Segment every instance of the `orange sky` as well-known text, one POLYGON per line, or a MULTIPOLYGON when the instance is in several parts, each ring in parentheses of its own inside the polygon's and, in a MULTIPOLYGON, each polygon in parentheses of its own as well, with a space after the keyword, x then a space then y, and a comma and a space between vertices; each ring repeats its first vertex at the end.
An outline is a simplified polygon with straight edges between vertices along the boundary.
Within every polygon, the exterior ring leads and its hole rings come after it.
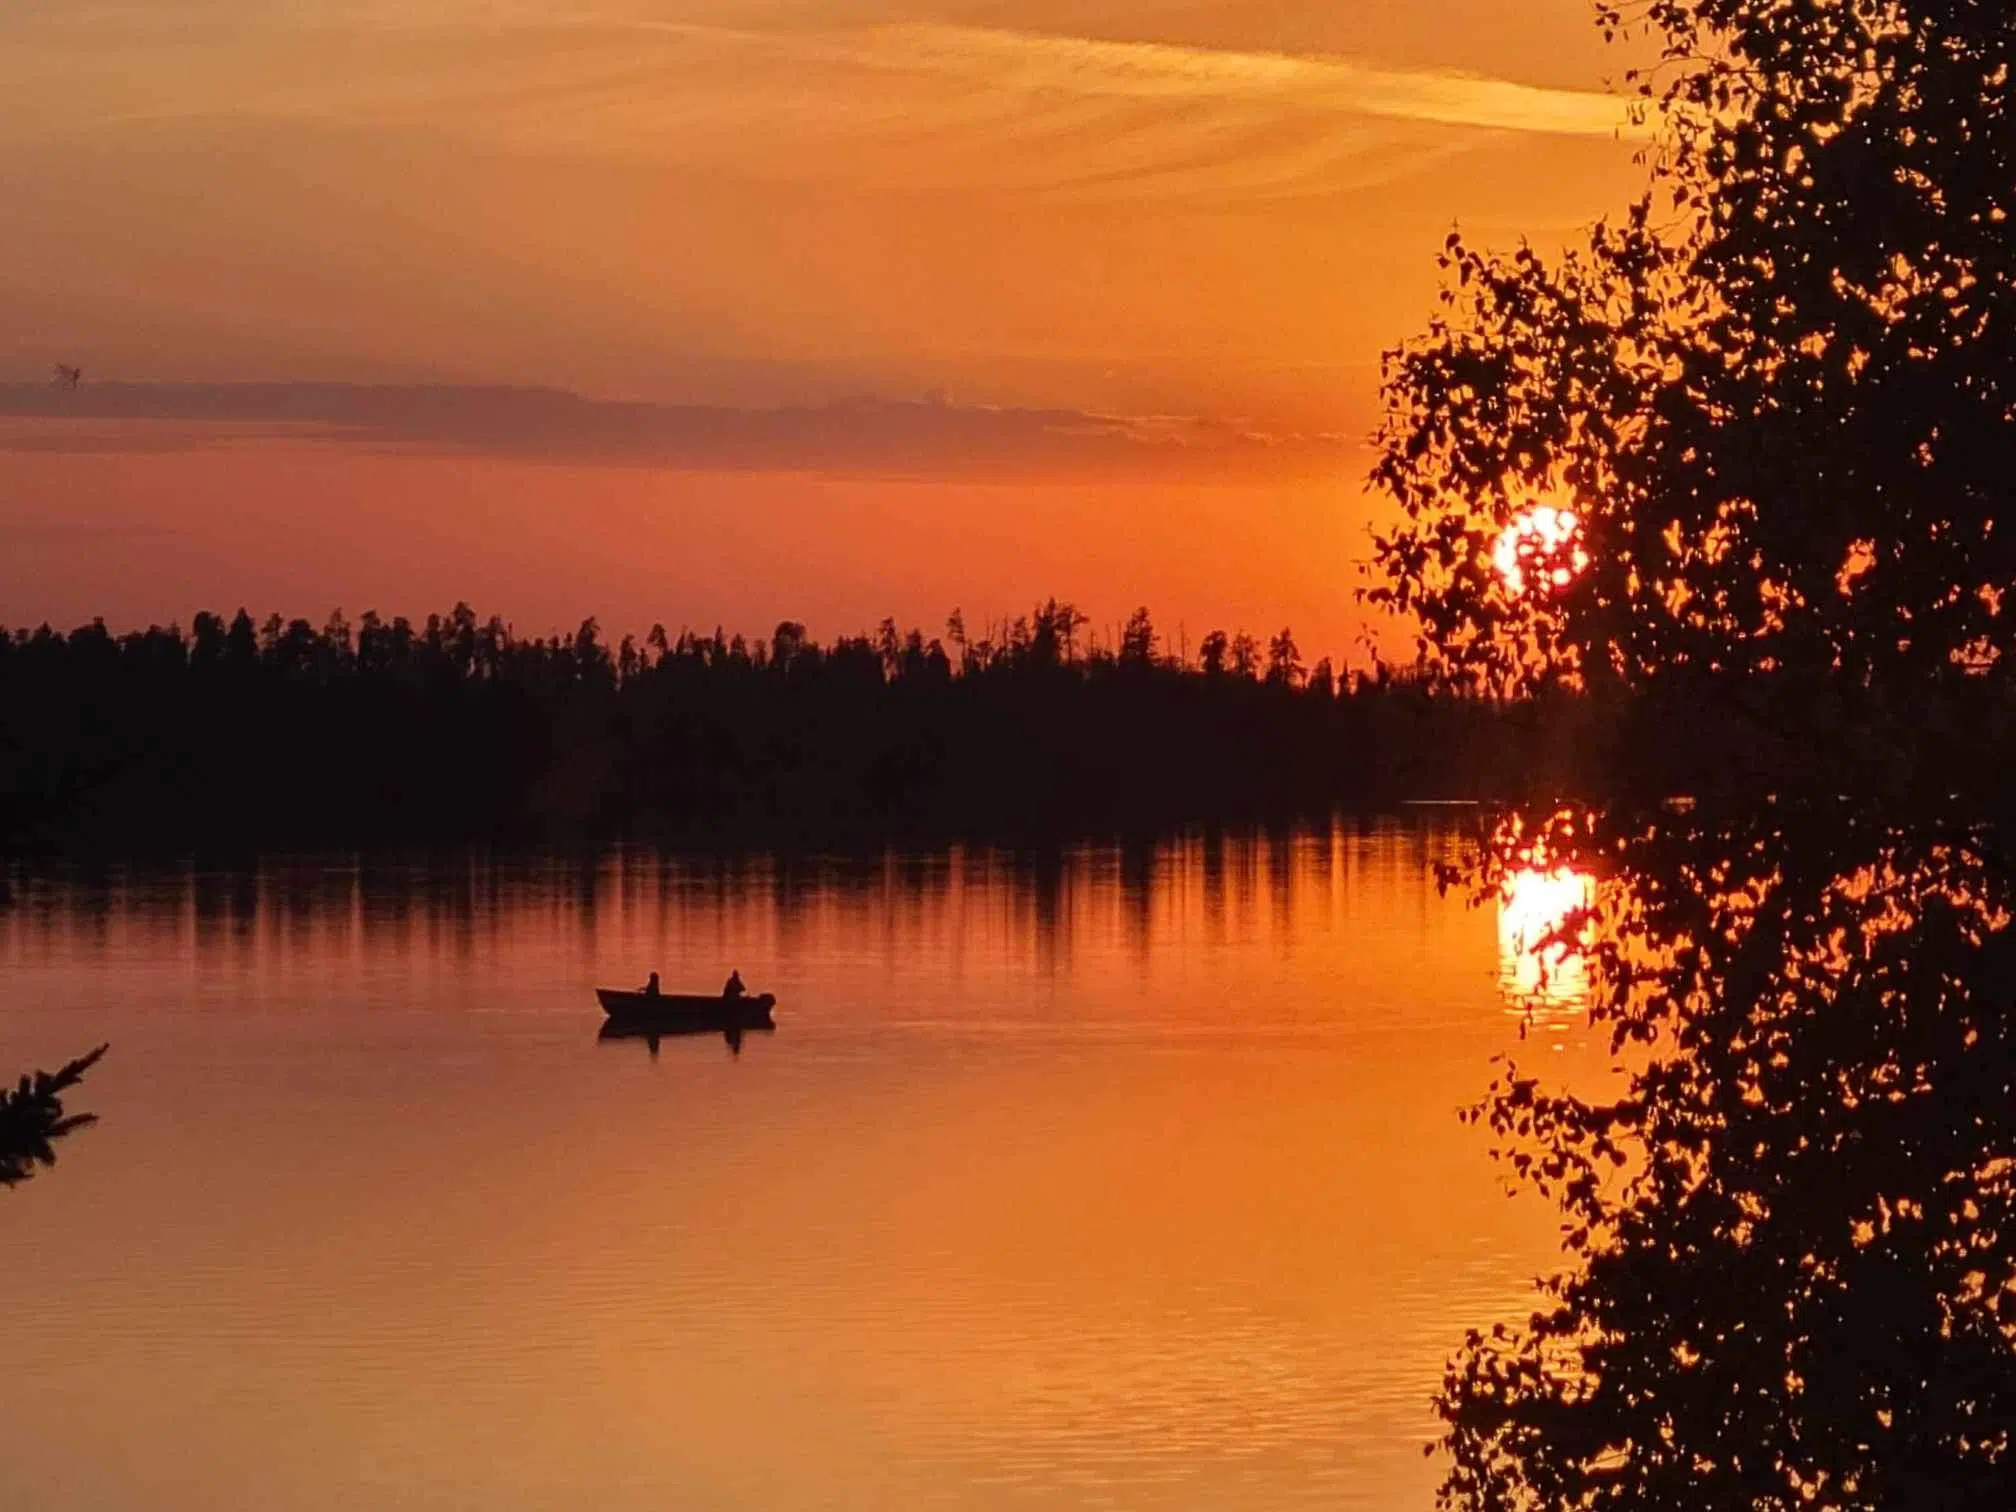
POLYGON ((208 606, 421 613, 465 596, 535 629, 595 612, 615 626, 692 622, 761 630, 788 613, 829 634, 881 618, 1004 612, 1041 593, 1077 598, 1104 620, 1145 599, 1169 622, 1294 623, 1307 643, 1342 652, 1359 626, 1349 562, 1363 553, 1362 477, 1378 353, 1426 317, 1438 243, 1453 221, 1492 241, 1556 244, 1627 196, 1640 175, 1605 83, 1627 60, 1604 52, 1582 0, 921 0, 298 0, 17 0, 0 11, 0 181, 18 233, 0 246, 0 378, 40 383, 56 361, 82 364, 87 383, 298 381, 543 385, 601 398, 756 408, 935 395, 948 423, 928 446, 898 437, 844 459, 614 455, 594 436, 531 456, 493 437, 357 437, 320 427, 281 443, 185 426, 165 440, 74 418, 13 423, 0 438, 0 615, 160 619, 208 606), (1164 429, 1173 415, 1211 422, 1195 469, 1115 446, 1112 456, 958 456, 964 411, 1021 405, 1164 429))

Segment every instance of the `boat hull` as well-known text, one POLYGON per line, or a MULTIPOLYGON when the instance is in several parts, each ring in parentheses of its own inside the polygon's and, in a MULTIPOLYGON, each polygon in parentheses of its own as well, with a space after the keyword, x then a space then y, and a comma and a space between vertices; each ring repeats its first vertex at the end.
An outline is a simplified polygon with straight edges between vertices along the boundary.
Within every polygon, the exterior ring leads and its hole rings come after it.
POLYGON ((598 989, 597 996, 611 1026, 667 1033, 774 1028, 774 995, 768 994, 730 999, 725 997, 664 994, 653 996, 643 993, 598 989))

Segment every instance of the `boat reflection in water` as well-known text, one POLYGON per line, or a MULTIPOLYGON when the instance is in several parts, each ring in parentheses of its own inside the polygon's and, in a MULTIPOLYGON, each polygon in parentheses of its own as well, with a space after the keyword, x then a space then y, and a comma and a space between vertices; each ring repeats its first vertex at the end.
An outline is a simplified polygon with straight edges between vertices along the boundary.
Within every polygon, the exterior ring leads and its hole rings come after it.
POLYGON ((1500 977, 1503 989, 1514 1006, 1524 1010, 1580 1007, 1588 1001, 1589 983, 1586 954, 1573 940, 1556 934, 1576 913, 1593 908, 1595 897, 1594 878, 1569 867, 1549 868, 1528 868, 1508 874, 1502 885, 1498 914, 1500 977))
POLYGON ((652 1057, 657 1057, 663 1039, 701 1039, 718 1037, 724 1040, 731 1052, 739 1056, 745 1036, 750 1033, 770 1034, 775 1032, 775 1022, 696 1025, 670 1025, 648 1021, 610 1019, 603 1024, 597 1036, 598 1042, 644 1039, 652 1057))

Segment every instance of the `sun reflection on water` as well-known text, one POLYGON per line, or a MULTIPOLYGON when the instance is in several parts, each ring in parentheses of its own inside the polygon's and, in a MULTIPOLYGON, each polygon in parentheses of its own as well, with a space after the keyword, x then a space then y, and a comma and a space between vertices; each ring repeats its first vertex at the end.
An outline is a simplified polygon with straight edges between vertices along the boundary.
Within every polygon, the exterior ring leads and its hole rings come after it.
POLYGON ((1577 1007, 1586 1001, 1589 988, 1586 956, 1571 940, 1550 938, 1576 912, 1594 906, 1594 878, 1565 866, 1550 869, 1530 868, 1510 874, 1502 884, 1498 917, 1500 976, 1504 989, 1518 1007, 1577 1007))

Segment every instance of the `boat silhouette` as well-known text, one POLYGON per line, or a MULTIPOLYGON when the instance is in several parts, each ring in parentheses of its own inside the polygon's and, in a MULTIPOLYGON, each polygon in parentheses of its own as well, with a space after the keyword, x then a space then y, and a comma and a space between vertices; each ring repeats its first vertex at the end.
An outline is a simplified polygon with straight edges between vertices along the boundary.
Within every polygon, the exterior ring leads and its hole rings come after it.
POLYGON ((599 988, 596 994, 606 1016, 605 1037, 622 1037, 646 1034, 717 1033, 732 1030, 774 1030, 775 996, 770 994, 736 996, 664 994, 599 988))

